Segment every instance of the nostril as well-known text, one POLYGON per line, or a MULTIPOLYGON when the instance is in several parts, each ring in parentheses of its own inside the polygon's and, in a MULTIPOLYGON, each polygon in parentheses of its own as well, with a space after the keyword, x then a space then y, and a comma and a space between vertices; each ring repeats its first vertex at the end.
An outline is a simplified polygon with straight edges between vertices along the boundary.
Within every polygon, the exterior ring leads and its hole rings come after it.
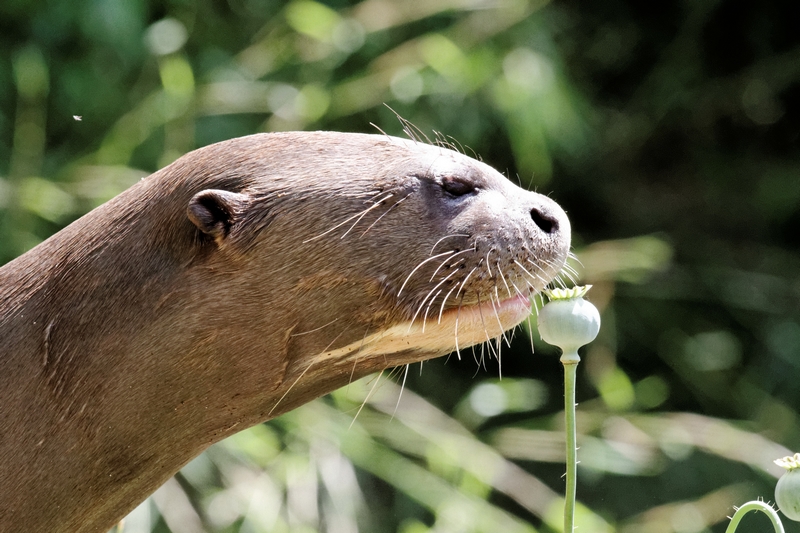
POLYGON ((533 221, 545 234, 550 234, 558 230, 558 223, 556 219, 548 214, 544 213, 535 207, 530 212, 533 221))

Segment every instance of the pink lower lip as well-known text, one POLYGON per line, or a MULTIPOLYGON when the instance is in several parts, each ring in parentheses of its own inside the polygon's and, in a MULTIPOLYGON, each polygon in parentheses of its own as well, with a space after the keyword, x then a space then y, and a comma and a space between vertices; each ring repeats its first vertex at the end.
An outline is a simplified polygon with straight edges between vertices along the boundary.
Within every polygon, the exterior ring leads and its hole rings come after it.
POLYGON ((487 301, 480 304, 449 311, 451 313, 458 313, 461 321, 470 319, 482 322, 490 321, 495 323, 498 318, 505 329, 511 329, 529 316, 532 311, 531 303, 529 297, 525 295, 519 295, 497 302, 487 301))
POLYGON ((513 298, 506 299, 495 305, 498 311, 503 314, 507 312, 512 315, 520 314, 520 320, 524 319, 531 313, 532 309, 530 298, 528 296, 518 295, 513 298))
POLYGON ((518 295, 514 297, 504 300, 500 302, 499 306, 503 308, 512 307, 514 308, 519 307, 524 308, 527 312, 531 312, 531 302, 529 297, 525 295, 518 295))
POLYGON ((483 302, 480 307, 487 307, 492 310, 503 311, 524 310, 530 313, 531 307, 530 297, 523 295, 518 295, 511 298, 504 299, 499 302, 483 302))

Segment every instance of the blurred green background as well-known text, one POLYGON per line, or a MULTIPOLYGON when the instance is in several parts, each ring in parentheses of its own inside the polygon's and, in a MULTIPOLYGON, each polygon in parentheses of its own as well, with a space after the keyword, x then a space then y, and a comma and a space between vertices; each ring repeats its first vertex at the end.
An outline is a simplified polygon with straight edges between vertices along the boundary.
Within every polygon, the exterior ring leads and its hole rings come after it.
MULTIPOLYGON (((442 132, 528 188, 551 195, 570 213, 582 282, 595 284, 589 298, 602 310, 604 327, 579 367, 579 532, 723 532, 733 506, 759 496, 771 501, 778 469, 771 460, 800 449, 800 172, 800 43, 793 3, 726 0, 656 3, 629 1, 449 0, 278 1, 270 0, 3 0, 0 4, 0 263, 10 260, 141 178, 196 147, 252 132, 325 129, 402 134, 401 124, 385 103, 428 135, 442 132)), ((401 532, 560 532, 563 484, 562 375, 556 352, 522 329, 502 355, 502 380, 496 360, 480 367, 471 358, 445 358, 409 368, 402 397, 403 370, 368 379, 210 448, 126 519, 124 532, 401 532)), ((768 522, 756 516, 743 524, 764 532, 768 522)))

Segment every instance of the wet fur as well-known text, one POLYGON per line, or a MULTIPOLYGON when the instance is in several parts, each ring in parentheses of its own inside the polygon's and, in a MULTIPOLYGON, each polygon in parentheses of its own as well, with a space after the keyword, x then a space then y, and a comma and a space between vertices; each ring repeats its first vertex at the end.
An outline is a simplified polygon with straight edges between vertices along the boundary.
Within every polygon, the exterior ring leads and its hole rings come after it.
MULTIPOLYGON (((460 157, 452 165, 447 150, 386 137, 321 133, 257 135, 225 142, 193 152, 144 180, 0 269, 0 494, 4 494, 0 531, 105 531, 204 448, 231 434, 278 415, 366 374, 444 354, 480 340, 459 341, 458 317, 447 347, 383 345, 379 334, 399 324, 432 329, 445 313, 518 295, 528 296, 548 284, 563 266, 569 246, 569 227, 561 211, 549 200, 531 197, 560 227, 561 234, 544 240, 523 222, 499 222, 498 216, 445 197, 436 169, 442 160, 452 174, 474 173, 469 178, 491 190, 498 179, 477 163, 460 157)), ((510 327, 486 311, 483 341, 510 327)))

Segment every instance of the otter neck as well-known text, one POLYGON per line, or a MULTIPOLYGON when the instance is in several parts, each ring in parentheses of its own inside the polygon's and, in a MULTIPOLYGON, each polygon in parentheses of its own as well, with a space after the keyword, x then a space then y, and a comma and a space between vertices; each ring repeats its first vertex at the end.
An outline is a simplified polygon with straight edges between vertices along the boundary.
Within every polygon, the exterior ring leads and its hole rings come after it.
MULTIPOLYGON (((285 362, 292 358, 284 351, 286 331, 274 331, 257 320, 239 324, 223 318, 243 313, 248 309, 225 309, 203 292, 205 270, 200 268, 176 285, 177 273, 190 257, 146 254, 165 247, 140 246, 150 229, 129 228, 115 235, 93 235, 93 242, 75 242, 97 213, 0 270, 0 427, 14 429, 0 433, 0 493, 8 496, 0 517, 0 530, 5 531, 22 524, 30 531, 104 531, 210 444, 249 426, 278 415, 348 382, 354 368, 339 361, 325 369, 307 368, 306 380, 287 379, 285 362), (133 250, 136 266, 107 264, 127 247, 133 250), (90 250, 71 255, 63 250, 90 250), (124 300, 123 308, 108 307, 124 300)), ((354 378, 384 367, 382 357, 360 362, 354 378)), ((116 224, 105 224, 112 232, 116 224)))

